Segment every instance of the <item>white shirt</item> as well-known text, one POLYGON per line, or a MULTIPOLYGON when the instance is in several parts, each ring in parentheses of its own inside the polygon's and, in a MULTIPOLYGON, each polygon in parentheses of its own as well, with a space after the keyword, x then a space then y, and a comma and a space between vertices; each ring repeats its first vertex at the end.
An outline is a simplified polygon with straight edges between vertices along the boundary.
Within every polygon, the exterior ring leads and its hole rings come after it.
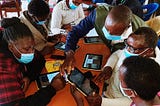
MULTIPOLYGON (((108 80, 107 81, 108 85, 109 84, 107 88, 107 91, 105 93, 106 96, 111 99, 116 98, 123 98, 126 100, 124 102, 128 103, 127 104, 130 103, 130 100, 128 99, 125 99, 126 97, 123 96, 119 88, 119 69, 124 59, 126 58, 124 54, 124 49, 122 50, 118 50, 111 55, 108 60, 105 66, 104 67, 108 66, 112 67, 113 70, 111 78, 108 80), (128 100, 128 102, 126 101, 128 100)), ((151 59, 154 59, 159 65, 160 63, 160 51, 158 47, 156 47, 155 50, 156 57, 151 57, 151 59)), ((104 103, 102 101, 103 106, 105 104, 108 104, 107 101, 109 102, 113 102, 110 100, 105 101, 104 99, 104 103)), ((126 105, 121 105, 124 106, 126 105)), ((110 106, 112 106, 111 104, 110 106)))
POLYGON ((85 17, 84 14, 83 9, 81 4, 74 10, 71 9, 67 7, 66 2, 65 0, 62 1, 55 5, 55 6, 52 13, 51 26, 51 31, 53 34, 53 35, 57 34, 61 34, 59 33, 66 31, 63 29, 60 28, 65 24, 67 24, 74 23, 76 25, 85 17))

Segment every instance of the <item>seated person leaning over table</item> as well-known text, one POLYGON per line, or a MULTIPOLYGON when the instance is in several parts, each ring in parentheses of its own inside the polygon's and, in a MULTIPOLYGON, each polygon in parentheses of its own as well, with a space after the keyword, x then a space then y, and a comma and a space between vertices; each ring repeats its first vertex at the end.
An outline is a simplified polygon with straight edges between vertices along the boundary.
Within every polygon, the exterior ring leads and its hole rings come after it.
POLYGON ((65 82, 61 77, 60 75, 53 79, 51 84, 45 88, 41 89, 34 94, 29 96, 25 98, 25 92, 27 89, 31 81, 35 80, 43 68, 45 63, 45 61, 43 57, 39 52, 34 49, 34 39, 32 34, 28 27, 24 24, 20 22, 21 21, 17 18, 10 18, 6 19, 3 19, 1 23, 2 27, 4 28, 2 33, 1 31, 0 46, 0 70, 0 91, 1 89, 0 96, 0 106, 46 106, 51 99, 56 93, 56 91, 58 91, 64 87, 65 86, 65 82))
POLYGON ((72 26, 74 26, 78 24, 85 16, 84 15, 83 9, 81 4, 82 2, 82 0, 63 0, 61 1, 57 4, 55 6, 52 13, 51 26, 51 30, 54 35, 59 34, 61 34, 69 32, 72 28, 72 26))
POLYGON ((50 12, 49 5, 43 0, 31 0, 31 1, 28 6, 28 10, 23 12, 21 16, 20 17, 21 21, 27 25, 29 27, 33 34, 35 41, 35 48, 39 51, 44 55, 49 54, 47 53, 52 53, 54 48, 53 45, 56 43, 52 42, 48 42, 47 39, 48 41, 48 34, 49 32, 45 24, 45 22, 48 17, 50 12))
POLYGON ((118 74, 119 72, 118 70, 121 65, 123 61, 126 57, 134 56, 138 56, 139 55, 143 57, 147 57, 153 59, 158 63, 160 64, 160 51, 158 47, 155 45, 157 45, 158 37, 155 31, 152 29, 148 27, 142 27, 138 29, 133 33, 131 34, 130 35, 126 41, 126 45, 125 49, 122 50, 118 50, 111 55, 108 60, 106 64, 102 69, 102 71, 96 79, 96 82, 104 82, 106 79, 106 81, 108 84, 107 88, 106 86, 106 92, 105 90, 104 94, 107 98, 111 98, 105 100, 105 104, 109 106, 114 105, 116 105, 115 102, 110 100, 111 99, 118 98, 122 100, 123 101, 124 99, 124 103, 122 102, 121 101, 122 106, 127 106, 129 105, 131 101, 128 98, 124 97, 122 93, 119 88, 119 83, 120 83, 118 74))
POLYGON ((145 22, 138 17, 136 15, 132 14, 131 10, 127 7, 122 5, 113 7, 113 8, 107 5, 103 5, 105 6, 100 6, 95 9, 89 16, 84 19, 76 26, 70 31, 67 37, 65 50, 66 58, 63 65, 61 66, 61 70, 63 73, 64 69, 67 69, 68 73, 70 71, 68 67, 74 67, 73 63, 75 63, 74 54, 78 40, 86 35, 94 26, 98 34, 105 44, 110 48, 112 52, 118 50, 118 49, 122 49, 125 47, 124 40, 124 39, 128 38, 129 34, 136 30, 137 29, 142 26, 146 26, 145 22))
MULTIPOLYGON (((159 86, 160 78, 159 80, 160 74, 160 67, 158 63, 157 63, 152 59, 147 58, 139 56, 132 56, 130 57, 125 59, 119 69, 119 79, 121 83, 119 83, 119 88, 123 94, 124 96, 129 97, 132 101, 133 102, 127 105, 128 106, 158 106, 160 105, 160 101, 158 93, 160 90, 160 84, 159 86)), ((101 98, 101 96, 97 94, 96 94, 86 97, 86 98, 89 104, 89 106, 111 106, 113 105, 108 105, 105 103, 108 98, 101 98)), ((84 106, 83 99, 79 91, 77 90, 72 86, 71 89, 71 93, 73 96, 77 104, 77 106, 84 106)), ((111 99, 109 100, 116 103, 114 103, 115 105, 113 106, 126 106, 120 103, 124 100, 122 100, 119 98, 115 99, 111 99)))

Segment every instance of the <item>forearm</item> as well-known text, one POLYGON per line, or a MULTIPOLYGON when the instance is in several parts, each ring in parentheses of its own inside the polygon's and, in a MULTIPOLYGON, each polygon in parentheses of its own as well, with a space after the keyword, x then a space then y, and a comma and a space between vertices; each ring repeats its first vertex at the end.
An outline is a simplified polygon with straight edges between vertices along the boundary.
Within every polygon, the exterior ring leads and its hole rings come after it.
POLYGON ((45 106, 49 103, 52 98, 56 93, 56 90, 50 85, 45 88, 43 88, 39 90, 34 94, 27 97, 23 99, 19 102, 19 106, 45 106))
POLYGON ((86 35, 90 30, 94 28, 95 18, 95 14, 96 16, 95 12, 94 10, 94 12, 84 19, 80 21, 80 22, 77 26, 73 27, 72 31, 69 32, 66 40, 66 46, 65 51, 71 50, 75 51, 76 50, 76 46, 78 42, 78 40, 86 35))

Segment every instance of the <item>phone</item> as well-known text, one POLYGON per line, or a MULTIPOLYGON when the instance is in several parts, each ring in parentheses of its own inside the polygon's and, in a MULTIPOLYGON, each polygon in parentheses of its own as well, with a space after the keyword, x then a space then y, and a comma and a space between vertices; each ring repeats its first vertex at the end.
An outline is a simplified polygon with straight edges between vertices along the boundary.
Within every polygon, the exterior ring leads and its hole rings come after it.
POLYGON ((53 59, 60 60, 64 60, 65 58, 65 56, 59 55, 51 55, 52 60, 53 59))
MULTIPOLYGON (((64 52, 65 48, 65 43, 64 42, 60 42, 54 45, 56 46, 54 46, 56 49, 63 50, 64 52)), ((77 49, 80 47, 77 45, 76 48, 77 49)))
POLYGON ((95 36, 91 37, 84 37, 84 42, 87 43, 103 43, 102 39, 99 38, 99 36, 95 36))
POLYGON ((99 87, 92 81, 84 76, 84 75, 79 69, 75 68, 68 76, 67 78, 68 78, 69 83, 74 84, 79 91, 85 96, 91 95, 93 91, 94 92, 99 93, 99 87))
POLYGON ((38 86, 38 88, 43 88, 49 85, 54 77, 58 74, 59 74, 59 71, 56 71, 54 72, 42 74, 40 74, 38 78, 37 77, 36 82, 38 86))

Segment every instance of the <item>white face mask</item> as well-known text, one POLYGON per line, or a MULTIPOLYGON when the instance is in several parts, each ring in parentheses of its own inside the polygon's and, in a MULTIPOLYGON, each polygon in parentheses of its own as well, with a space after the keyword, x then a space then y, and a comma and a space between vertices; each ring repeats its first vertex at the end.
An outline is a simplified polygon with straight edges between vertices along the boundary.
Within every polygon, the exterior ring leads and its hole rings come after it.
POLYGON ((119 85, 120 90, 124 97, 125 96, 129 98, 134 97, 136 97, 134 96, 138 94, 137 93, 131 89, 129 88, 123 88, 121 84, 121 81, 119 85), (124 91, 125 90, 129 90, 133 93, 131 95, 127 95, 124 91))

